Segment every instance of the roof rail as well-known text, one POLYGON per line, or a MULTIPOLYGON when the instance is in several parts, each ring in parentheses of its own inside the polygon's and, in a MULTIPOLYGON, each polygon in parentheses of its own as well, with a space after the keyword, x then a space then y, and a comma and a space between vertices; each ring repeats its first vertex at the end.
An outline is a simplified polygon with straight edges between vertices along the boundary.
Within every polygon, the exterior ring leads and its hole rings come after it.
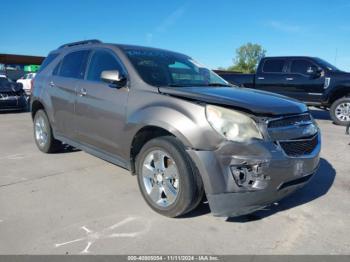
POLYGON ((78 45, 95 44, 102 43, 100 40, 94 39, 90 39, 92 40, 87 40, 75 42, 65 44, 60 46, 58 49, 69 47, 75 46, 78 45))

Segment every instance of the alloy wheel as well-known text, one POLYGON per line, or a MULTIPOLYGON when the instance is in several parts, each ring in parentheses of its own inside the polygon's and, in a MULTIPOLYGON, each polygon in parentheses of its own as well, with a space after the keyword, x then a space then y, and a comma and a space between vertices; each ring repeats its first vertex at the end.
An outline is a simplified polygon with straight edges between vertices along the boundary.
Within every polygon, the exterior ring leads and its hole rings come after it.
POLYGON ((47 126, 46 126, 44 118, 41 116, 40 116, 36 119, 35 124, 35 137, 40 147, 44 147, 46 144, 48 140, 48 133, 47 126))
POLYGON ((168 207, 176 201, 179 191, 179 175, 177 167, 175 162, 171 156, 165 152, 161 150, 153 150, 146 156, 143 162, 142 169, 142 180, 146 191, 148 195, 153 202, 159 206, 164 207, 168 207))
POLYGON ((336 117, 341 121, 350 121, 350 102, 343 102, 336 107, 335 112, 336 117))

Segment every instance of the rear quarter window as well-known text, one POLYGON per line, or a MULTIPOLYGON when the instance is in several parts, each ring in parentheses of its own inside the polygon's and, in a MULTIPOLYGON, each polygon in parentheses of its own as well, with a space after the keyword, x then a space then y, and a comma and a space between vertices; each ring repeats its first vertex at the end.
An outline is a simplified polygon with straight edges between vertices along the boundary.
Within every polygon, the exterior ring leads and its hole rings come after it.
POLYGON ((60 54, 56 53, 52 53, 54 54, 50 54, 46 57, 41 65, 39 71, 38 69, 38 73, 42 71, 59 55, 60 54))

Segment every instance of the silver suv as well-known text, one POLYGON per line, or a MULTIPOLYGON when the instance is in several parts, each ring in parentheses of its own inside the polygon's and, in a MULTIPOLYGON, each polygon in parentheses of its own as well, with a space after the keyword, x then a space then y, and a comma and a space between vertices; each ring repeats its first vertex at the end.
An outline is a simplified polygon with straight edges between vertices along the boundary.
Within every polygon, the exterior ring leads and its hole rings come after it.
POLYGON ((239 216, 262 208, 288 195, 308 182, 315 173, 319 165, 320 137, 319 129, 303 103, 281 96, 265 92, 234 87, 221 78, 186 55, 159 49, 127 45, 101 43, 98 39, 63 45, 49 54, 35 80, 31 102, 31 110, 34 123, 34 138, 39 149, 46 153, 54 152, 66 143, 129 170, 133 175, 137 175, 140 191, 150 207, 159 213, 171 217, 181 216, 197 207, 205 193, 213 214, 219 216, 239 216))

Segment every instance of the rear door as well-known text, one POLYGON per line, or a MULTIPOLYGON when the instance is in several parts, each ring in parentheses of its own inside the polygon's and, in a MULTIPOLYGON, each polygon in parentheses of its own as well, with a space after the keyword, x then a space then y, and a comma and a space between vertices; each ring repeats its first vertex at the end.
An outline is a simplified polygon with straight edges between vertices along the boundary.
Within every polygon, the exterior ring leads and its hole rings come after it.
POLYGON ((319 66, 309 59, 292 59, 289 64, 288 74, 286 76, 286 81, 285 86, 289 93, 288 95, 299 100, 307 102, 316 102, 321 100, 324 89, 324 85, 325 79, 324 74, 314 74, 319 70, 319 66))
POLYGON ((84 77, 85 70, 89 53, 89 50, 82 50, 80 51, 75 51, 67 54, 55 68, 49 83, 50 95, 52 104, 55 130, 58 135, 62 135, 68 138, 73 139, 76 133, 76 123, 75 110, 76 90, 77 82, 84 77))
POLYGON ((120 142, 124 129, 125 124, 126 108, 128 96, 128 90, 126 87, 118 88, 114 85, 101 81, 101 75, 102 71, 109 70, 117 70, 126 75, 126 70, 115 53, 108 49, 97 49, 92 52, 87 72, 84 81, 78 81, 78 93, 76 107, 76 111, 78 131, 78 140, 82 143, 109 155, 113 155, 113 157, 120 155, 122 149, 120 142))
POLYGON ((265 59, 262 63, 260 71, 256 76, 256 85, 254 86, 258 89, 275 93, 283 94, 287 93, 284 87, 285 79, 285 73, 287 66, 287 60, 282 58, 271 58, 265 59))

